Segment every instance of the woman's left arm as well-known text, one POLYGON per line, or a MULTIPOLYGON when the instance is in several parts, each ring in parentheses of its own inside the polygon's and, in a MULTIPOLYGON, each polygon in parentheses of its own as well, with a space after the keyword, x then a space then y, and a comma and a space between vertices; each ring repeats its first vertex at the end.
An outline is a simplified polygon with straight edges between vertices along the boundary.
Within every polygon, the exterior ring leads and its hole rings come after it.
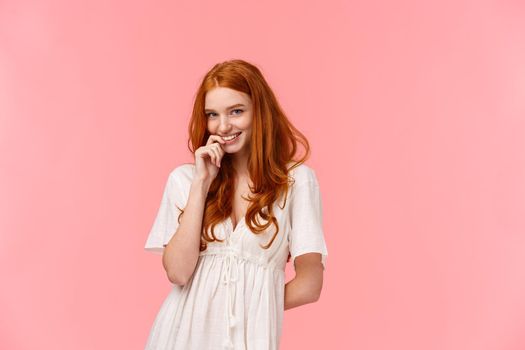
POLYGON ((295 262, 295 268, 296 276, 285 285, 284 310, 299 306, 305 304, 316 302, 320 298, 323 282, 323 276, 324 270, 321 261, 321 253, 307 253, 296 257, 295 262))

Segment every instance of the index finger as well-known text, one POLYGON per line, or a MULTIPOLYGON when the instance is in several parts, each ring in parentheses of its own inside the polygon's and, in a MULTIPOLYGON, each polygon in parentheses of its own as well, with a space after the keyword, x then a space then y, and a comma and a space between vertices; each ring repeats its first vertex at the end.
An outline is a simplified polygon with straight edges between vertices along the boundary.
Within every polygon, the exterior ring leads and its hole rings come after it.
POLYGON ((223 140, 220 136, 216 135, 210 135, 207 141, 206 145, 209 145, 215 142, 217 142, 221 144, 224 144, 226 141, 223 140))

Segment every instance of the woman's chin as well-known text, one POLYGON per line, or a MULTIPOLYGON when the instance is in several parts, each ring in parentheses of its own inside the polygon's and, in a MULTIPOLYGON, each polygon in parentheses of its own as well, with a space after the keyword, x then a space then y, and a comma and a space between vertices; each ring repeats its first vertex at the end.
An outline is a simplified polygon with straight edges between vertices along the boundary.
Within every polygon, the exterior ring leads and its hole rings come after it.
POLYGON ((232 154, 232 155, 240 152, 242 148, 236 145, 231 145, 233 146, 227 147, 229 146, 223 147, 224 152, 227 154, 232 154))

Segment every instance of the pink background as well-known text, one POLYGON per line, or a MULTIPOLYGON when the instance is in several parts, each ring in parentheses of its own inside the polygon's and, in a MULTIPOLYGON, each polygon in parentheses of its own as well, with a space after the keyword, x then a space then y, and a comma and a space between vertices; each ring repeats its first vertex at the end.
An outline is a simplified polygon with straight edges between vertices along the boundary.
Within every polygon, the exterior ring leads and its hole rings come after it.
MULTIPOLYGON (((294 124, 310 138, 313 154, 308 163, 318 174, 323 197, 325 231, 329 253, 321 301, 286 311, 281 349, 525 350, 525 4, 520 1, 323 1, 319 2, 175 1, 0 1, 0 265, 0 349, 142 349, 155 316, 170 287, 158 256, 142 251, 170 169, 192 159, 186 147, 188 120, 196 88, 204 73, 216 62, 239 57, 259 65, 294 124)), ((290 265, 286 276, 294 277, 290 265)))

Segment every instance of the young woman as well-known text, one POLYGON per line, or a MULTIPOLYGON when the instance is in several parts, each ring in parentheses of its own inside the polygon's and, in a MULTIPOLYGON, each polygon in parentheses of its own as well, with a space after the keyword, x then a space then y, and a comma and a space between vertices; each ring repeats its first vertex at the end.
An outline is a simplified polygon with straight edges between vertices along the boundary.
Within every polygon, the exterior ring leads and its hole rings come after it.
POLYGON ((318 180, 313 169, 303 164, 310 152, 308 141, 288 120, 258 68, 244 60, 232 60, 215 65, 205 76, 197 93, 189 129, 191 148, 196 162, 179 165, 169 174, 159 210, 145 246, 146 250, 161 254, 163 266, 173 287, 160 309, 151 329, 146 346, 146 350, 206 350, 219 349, 278 350, 284 310, 317 301, 321 292, 327 252, 322 225, 322 207, 318 180), (285 284, 285 264, 291 259, 295 269, 295 278, 285 284), (305 156, 295 160, 298 141, 306 148, 305 156))

